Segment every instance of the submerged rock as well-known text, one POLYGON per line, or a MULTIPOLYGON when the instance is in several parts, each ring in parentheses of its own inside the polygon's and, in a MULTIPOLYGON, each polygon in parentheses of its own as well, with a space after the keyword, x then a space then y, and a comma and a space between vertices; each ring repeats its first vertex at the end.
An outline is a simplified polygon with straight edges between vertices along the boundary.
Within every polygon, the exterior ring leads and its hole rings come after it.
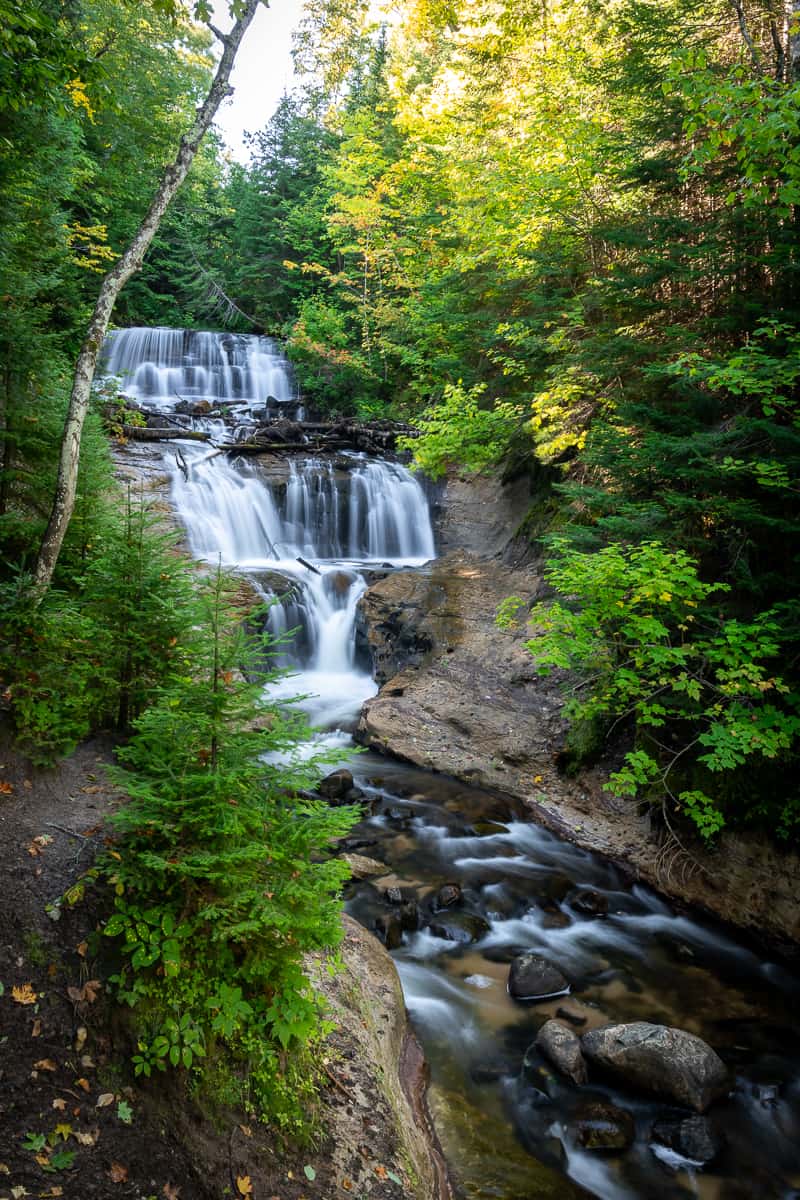
POLYGON ((590 888, 580 888, 569 892, 565 898, 567 903, 577 912, 590 916, 605 916, 608 912, 608 899, 602 893, 590 888))
POLYGON ((535 1042, 536 1046, 547 1059, 563 1074, 579 1085, 587 1083, 587 1068, 581 1049, 580 1040, 575 1033, 562 1023, 554 1019, 549 1019, 540 1029, 535 1042))
POLYGON ((532 952, 526 952, 514 958, 511 964, 508 983, 509 994, 516 999, 536 1000, 566 993, 571 986, 559 970, 542 957, 532 952))
POLYGON ((455 883, 447 883, 440 888, 437 893, 434 902, 434 911, 438 911, 444 909, 452 907, 461 903, 463 898, 461 889, 459 885, 455 883))
POLYGON ((321 780, 318 786, 319 794, 324 798, 334 803, 342 803, 346 801, 347 795, 354 786, 352 773, 344 767, 333 772, 321 780))
POLYGON ((590 1061, 608 1070, 626 1082, 643 1090, 672 1100, 703 1113, 716 1098, 725 1092, 728 1082, 728 1072, 723 1062, 709 1045, 697 1036, 675 1028, 643 1022, 609 1025, 583 1034, 581 1041, 582 1051, 590 1061))
POLYGON ((584 1149, 605 1152, 623 1151, 630 1147, 635 1138, 635 1123, 631 1114, 625 1110, 605 1101, 595 1101, 582 1106, 576 1114, 575 1134, 577 1143, 584 1149))
POLYGON ((491 927, 485 919, 475 914, 464 912, 446 912, 430 921, 428 927, 434 936, 465 944, 473 943, 478 941, 489 933, 491 927))
POLYGON ((666 1120, 657 1122, 653 1127, 652 1134, 653 1141, 676 1152, 685 1158, 698 1163, 707 1164, 713 1161, 722 1150, 724 1143, 722 1138, 714 1129, 707 1117, 699 1115, 695 1115, 679 1120, 666 1120))

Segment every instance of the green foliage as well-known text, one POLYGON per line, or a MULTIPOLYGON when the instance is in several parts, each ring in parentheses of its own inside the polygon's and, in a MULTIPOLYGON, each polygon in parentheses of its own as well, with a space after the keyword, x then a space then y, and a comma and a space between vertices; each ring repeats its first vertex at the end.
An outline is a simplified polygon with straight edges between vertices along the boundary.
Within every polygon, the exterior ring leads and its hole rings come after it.
POLYGON ((124 764, 114 775, 131 800, 113 819, 119 839, 104 868, 115 893, 115 907, 103 930, 116 944, 120 965, 113 979, 119 998, 134 1008, 139 1042, 135 1071, 147 1075, 168 1065, 190 1068, 207 1056, 209 1078, 220 1068, 223 1046, 247 1077, 244 1099, 257 1114, 297 1133, 303 1131, 307 1085, 294 1093, 283 1086, 290 1059, 294 1062, 291 1078, 307 1067, 307 1048, 328 1031, 317 998, 302 969, 306 953, 331 950, 341 938, 337 893, 347 869, 323 852, 353 824, 353 809, 331 809, 307 792, 318 777, 318 763, 295 761, 290 754, 307 732, 298 714, 266 704, 262 688, 275 674, 258 671, 266 650, 262 639, 247 638, 226 608, 224 579, 218 574, 204 598, 204 615, 189 669, 162 685, 152 703, 136 720, 134 737, 118 755, 124 764))
MULTIPOLYGON (((779 625, 770 611, 746 621, 723 618, 717 599, 729 586, 700 580, 695 562, 683 551, 671 551, 654 541, 627 548, 615 544, 588 554, 556 539, 556 557, 547 564, 546 579, 564 599, 535 605, 530 616, 538 631, 528 645, 542 675, 556 668, 580 671, 584 678, 567 700, 565 714, 575 722, 600 721, 611 731, 624 720, 634 723, 640 743, 625 756, 625 765, 612 776, 607 788, 621 795, 670 796, 707 840, 726 824, 718 777, 750 765, 752 758, 789 761, 800 733, 797 699, 775 667, 780 652, 779 625), (675 779, 687 779, 698 766, 709 777, 715 796, 698 787, 676 787, 675 779)), ((520 603, 511 599, 498 615, 502 624, 515 619, 520 603)), ((794 830, 795 817, 784 810, 777 829, 785 837, 794 830)), ((756 779, 749 807, 761 807, 756 779)))
POLYGON ((477 385, 466 391, 460 382, 446 387, 441 401, 421 414, 417 420, 421 433, 419 438, 400 439, 399 448, 413 453, 415 467, 433 478, 441 477, 451 466, 460 465, 469 471, 480 472, 496 466, 507 450, 515 429, 520 425, 520 408, 507 403, 492 406, 480 405, 486 385, 477 385))

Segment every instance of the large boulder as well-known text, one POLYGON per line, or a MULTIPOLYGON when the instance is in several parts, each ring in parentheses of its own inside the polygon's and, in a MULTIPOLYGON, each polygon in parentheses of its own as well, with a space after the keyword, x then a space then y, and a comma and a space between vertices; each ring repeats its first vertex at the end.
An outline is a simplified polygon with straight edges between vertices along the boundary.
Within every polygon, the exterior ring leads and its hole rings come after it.
POLYGON ((728 1073, 724 1064, 710 1046, 697 1036, 675 1028, 643 1022, 609 1025, 585 1033, 581 1040, 582 1052, 591 1061, 629 1084, 703 1113, 714 1100, 725 1091, 728 1084, 728 1073))
POLYGON ((511 996, 516 999, 538 1000, 568 992, 570 985, 560 971, 541 956, 531 952, 526 952, 515 957, 511 964, 508 983, 508 989, 511 996))
POLYGON ((558 1020, 550 1019, 539 1029, 535 1044, 542 1054, 563 1074, 579 1085, 587 1082, 587 1068, 582 1054, 580 1040, 574 1032, 558 1020))

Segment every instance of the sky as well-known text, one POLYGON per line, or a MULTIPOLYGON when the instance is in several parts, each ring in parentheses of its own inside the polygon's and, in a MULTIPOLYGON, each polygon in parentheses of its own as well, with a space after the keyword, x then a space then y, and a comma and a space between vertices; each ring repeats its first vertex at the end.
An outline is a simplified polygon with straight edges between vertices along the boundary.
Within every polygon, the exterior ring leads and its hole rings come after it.
MULTIPOLYGON (((256 132, 264 126, 272 115, 282 94, 292 87, 294 80, 291 55, 291 36, 302 14, 303 0, 272 0, 273 7, 260 6, 244 38, 238 53, 231 79, 235 94, 221 105, 215 123, 222 134, 233 158, 245 163, 249 156, 244 143, 244 131, 256 132)), ((226 0, 215 0, 212 20, 225 32, 232 24, 226 0)))

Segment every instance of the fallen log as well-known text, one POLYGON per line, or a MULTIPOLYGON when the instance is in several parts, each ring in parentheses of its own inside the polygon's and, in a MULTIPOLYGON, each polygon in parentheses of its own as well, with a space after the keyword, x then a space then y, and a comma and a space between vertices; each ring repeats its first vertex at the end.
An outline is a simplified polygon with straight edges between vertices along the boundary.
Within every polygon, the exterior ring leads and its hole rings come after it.
POLYGON ((204 431, 169 428, 152 429, 133 425, 123 425, 122 430, 123 434, 128 440, 145 442, 152 441, 183 440, 189 440, 206 442, 210 441, 210 434, 204 431))

